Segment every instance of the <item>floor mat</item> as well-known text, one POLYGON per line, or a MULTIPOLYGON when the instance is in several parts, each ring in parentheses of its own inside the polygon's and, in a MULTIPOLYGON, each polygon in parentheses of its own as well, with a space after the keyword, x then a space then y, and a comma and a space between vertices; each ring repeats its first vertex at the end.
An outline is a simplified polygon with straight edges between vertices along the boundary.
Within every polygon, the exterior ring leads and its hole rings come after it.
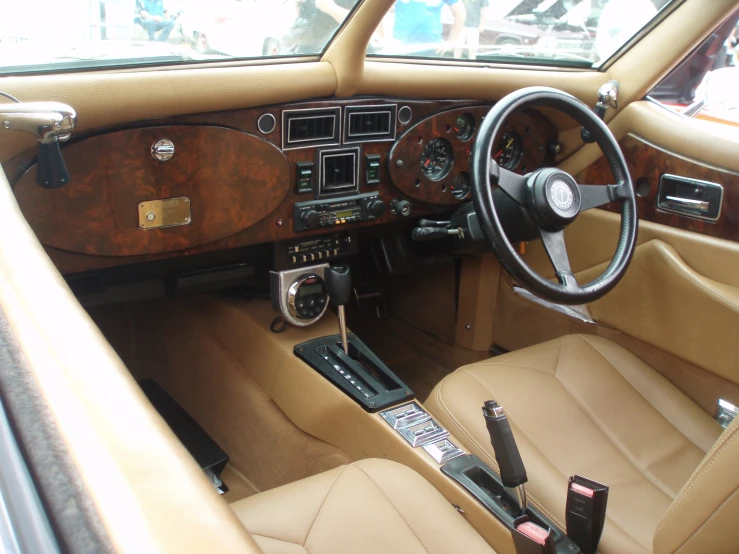
POLYGON ((191 416, 230 457, 229 467, 242 475, 237 482, 238 493, 246 495, 280 486, 352 462, 344 452, 298 429, 259 386, 249 373, 219 341, 195 312, 178 302, 159 303, 153 310, 150 305, 134 305, 127 310, 130 321, 124 325, 120 316, 116 325, 100 325, 107 320, 99 317, 95 319, 124 359, 137 380, 152 378, 191 416))

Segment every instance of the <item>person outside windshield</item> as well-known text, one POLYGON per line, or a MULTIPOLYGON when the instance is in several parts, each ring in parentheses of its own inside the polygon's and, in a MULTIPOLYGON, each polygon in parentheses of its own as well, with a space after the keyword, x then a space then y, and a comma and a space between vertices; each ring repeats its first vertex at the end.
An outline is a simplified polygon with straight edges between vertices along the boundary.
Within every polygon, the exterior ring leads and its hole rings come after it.
POLYGON ((489 0, 463 0, 466 12, 466 17, 459 43, 455 48, 454 55, 455 58, 461 58, 466 44, 468 51, 468 57, 475 60, 479 47, 480 39, 480 35, 484 28, 484 24, 487 16, 487 12, 490 5, 489 0))
POLYGON ((175 24, 174 20, 169 17, 163 3, 163 0, 137 0, 136 5, 137 17, 134 21, 139 24, 145 29, 148 34, 150 41, 155 41, 166 42, 175 24), (160 36, 155 36, 158 31, 160 36))
POLYGON ((457 44, 461 35, 466 16, 466 11, 462 0, 398 0, 395 5, 395 16, 393 30, 393 38, 405 44, 436 45, 413 54, 420 56, 448 54, 457 44), (447 42, 443 40, 443 28, 441 20, 443 3, 450 7, 454 20, 447 42))
POLYGON ((298 15, 288 34, 283 40, 285 48, 294 53, 314 53, 322 51, 338 27, 342 23, 357 0, 296 0, 298 15))

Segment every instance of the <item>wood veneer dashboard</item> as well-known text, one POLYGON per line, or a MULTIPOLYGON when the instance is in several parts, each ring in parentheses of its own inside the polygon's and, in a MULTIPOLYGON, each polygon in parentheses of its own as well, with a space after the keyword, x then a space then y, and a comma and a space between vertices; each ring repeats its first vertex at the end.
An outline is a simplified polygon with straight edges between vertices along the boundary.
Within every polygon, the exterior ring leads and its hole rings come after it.
MULTIPOLYGON (((335 228, 294 231, 294 203, 316 200, 320 152, 351 149, 358 153, 356 171, 358 190, 350 194, 377 192, 386 207, 395 199, 411 201, 413 217, 445 212, 470 198, 461 198, 459 184, 469 170, 469 153, 479 124, 491 106, 470 102, 364 98, 360 99, 315 101, 157 120, 76 137, 62 148, 72 181, 62 189, 46 190, 35 184, 34 152, 28 152, 7 164, 15 194, 24 215, 62 274, 223 250, 326 233, 335 228), (318 145, 302 142, 297 127, 291 141, 285 114, 330 112, 333 108, 337 133, 334 141, 318 145), (187 198, 191 215, 186 224, 170 227, 141 229, 139 208, 147 202, 173 198, 187 198), (447 176, 431 175, 422 168, 421 155, 431 140, 441 138, 451 148, 453 162, 447 176), (350 122, 349 113, 384 112, 386 107, 392 112, 391 128, 371 129, 385 134, 361 134, 362 117, 350 122), (169 161, 157 161, 152 155, 152 145, 162 138, 173 142, 175 154, 169 161), (312 192, 297 192, 299 168, 312 163, 314 167, 312 192), (369 159, 379 160, 379 180, 368 185, 367 172, 369 159), (472 124, 472 134, 459 138, 458 117, 472 124), (270 115, 276 120, 274 130, 263 132, 269 127, 270 115)), ((517 137, 521 151, 516 171, 529 171, 552 163, 549 145, 557 140, 557 129, 537 111, 515 113, 507 123, 506 132, 517 137)), ((404 219, 388 209, 377 219, 340 226, 360 229, 404 219)))

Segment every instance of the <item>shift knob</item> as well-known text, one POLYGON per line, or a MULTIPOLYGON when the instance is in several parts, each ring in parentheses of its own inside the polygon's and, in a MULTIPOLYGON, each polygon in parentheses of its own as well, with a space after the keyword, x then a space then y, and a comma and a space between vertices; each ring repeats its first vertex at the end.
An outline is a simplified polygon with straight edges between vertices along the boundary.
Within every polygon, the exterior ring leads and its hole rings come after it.
POLYGON ((337 306, 343 306, 348 304, 351 294, 352 286, 350 269, 348 265, 332 265, 327 268, 324 273, 324 281, 330 300, 337 306))

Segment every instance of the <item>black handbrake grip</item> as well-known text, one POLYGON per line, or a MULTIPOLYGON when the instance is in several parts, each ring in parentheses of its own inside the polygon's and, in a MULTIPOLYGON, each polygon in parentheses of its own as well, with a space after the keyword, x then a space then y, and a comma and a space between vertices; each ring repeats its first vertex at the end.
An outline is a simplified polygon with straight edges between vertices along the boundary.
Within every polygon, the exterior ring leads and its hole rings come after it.
POLYGON ((68 184, 70 180, 70 176, 61 152, 58 139, 51 142, 39 143, 38 157, 36 168, 36 181, 38 185, 48 189, 56 189, 68 184))
POLYGON ((483 412, 498 466, 501 479, 504 486, 513 488, 528 482, 525 468, 508 420, 503 409, 494 400, 484 402, 483 412))
POLYGON ((349 265, 332 265, 325 269, 324 274, 324 280, 327 292, 332 303, 337 306, 342 306, 348 304, 351 296, 352 289, 352 285, 350 269, 349 265))

